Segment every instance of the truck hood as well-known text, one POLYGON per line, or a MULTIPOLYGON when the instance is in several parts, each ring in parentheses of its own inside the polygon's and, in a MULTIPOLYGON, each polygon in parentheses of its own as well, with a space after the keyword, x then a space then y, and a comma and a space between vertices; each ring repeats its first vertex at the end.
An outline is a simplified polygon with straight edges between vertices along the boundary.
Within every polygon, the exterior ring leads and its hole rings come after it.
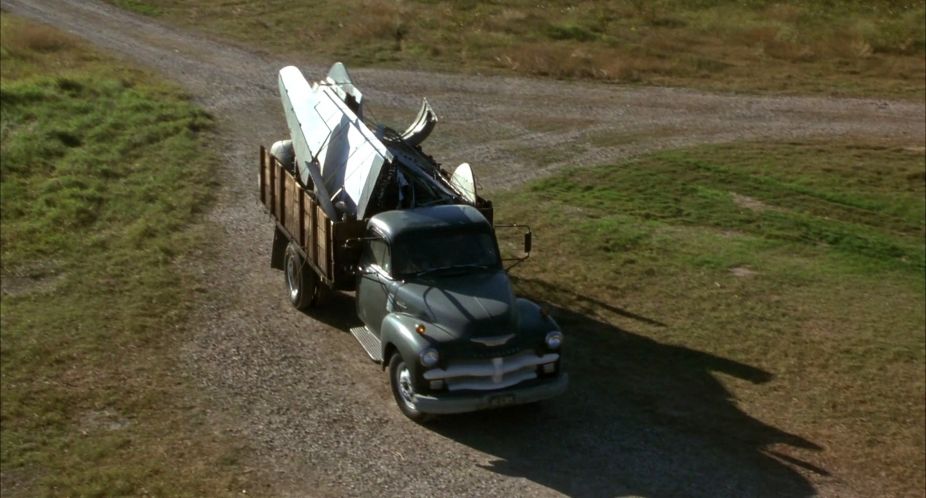
POLYGON ((428 335, 438 340, 452 340, 469 337, 479 337, 503 335, 516 330, 515 301, 509 278, 504 271, 470 273, 461 275, 408 281, 398 288, 396 294, 396 310, 419 316, 438 326, 439 330, 429 331, 428 335))

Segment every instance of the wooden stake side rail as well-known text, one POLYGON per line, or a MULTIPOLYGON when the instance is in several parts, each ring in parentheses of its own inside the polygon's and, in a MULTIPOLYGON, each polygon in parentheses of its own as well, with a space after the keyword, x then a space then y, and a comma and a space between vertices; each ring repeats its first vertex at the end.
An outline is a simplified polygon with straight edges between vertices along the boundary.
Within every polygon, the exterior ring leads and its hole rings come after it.
POLYGON ((333 248, 337 246, 333 238, 333 223, 319 206, 310 192, 305 190, 294 177, 261 145, 260 152, 260 172, 259 177, 261 202, 290 240, 297 241, 304 253, 306 260, 327 284, 333 285, 338 276, 333 248))

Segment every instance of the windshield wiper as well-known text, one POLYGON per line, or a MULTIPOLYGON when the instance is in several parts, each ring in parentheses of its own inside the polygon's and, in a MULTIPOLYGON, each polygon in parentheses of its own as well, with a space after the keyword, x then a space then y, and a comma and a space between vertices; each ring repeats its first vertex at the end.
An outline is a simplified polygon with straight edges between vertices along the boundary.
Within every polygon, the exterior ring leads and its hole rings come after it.
POLYGON ((450 268, 469 269, 475 269, 486 270, 490 269, 491 265, 485 264, 481 264, 474 263, 470 264, 455 265, 450 268))
POLYGON ((473 269, 486 270, 490 268, 490 265, 482 264, 462 264, 460 265, 455 265, 433 268, 413 273, 411 274, 415 277, 420 277, 425 275, 453 270, 464 270, 473 269))
POLYGON ((454 266, 447 266, 443 267, 432 268, 411 273, 411 276, 418 277, 426 275, 433 273, 449 270, 454 268, 454 266))

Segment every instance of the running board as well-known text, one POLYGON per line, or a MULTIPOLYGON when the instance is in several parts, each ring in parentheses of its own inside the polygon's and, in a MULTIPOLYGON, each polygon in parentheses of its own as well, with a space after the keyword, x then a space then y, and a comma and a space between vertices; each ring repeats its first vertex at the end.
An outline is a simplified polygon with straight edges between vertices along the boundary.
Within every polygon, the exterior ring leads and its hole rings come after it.
POLYGON ((378 338, 364 326, 350 328, 351 334, 356 338, 368 355, 374 362, 382 363, 382 351, 380 338, 378 338))

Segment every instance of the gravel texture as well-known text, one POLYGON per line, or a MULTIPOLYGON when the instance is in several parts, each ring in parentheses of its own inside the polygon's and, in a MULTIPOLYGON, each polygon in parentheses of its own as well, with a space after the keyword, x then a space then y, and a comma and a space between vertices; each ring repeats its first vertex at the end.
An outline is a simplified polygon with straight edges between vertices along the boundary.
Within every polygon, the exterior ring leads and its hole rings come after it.
MULTIPOLYGON (((256 199, 257 147, 285 136, 285 124, 276 92, 276 70, 287 64, 298 64, 311 80, 322 77, 325 67, 305 61, 283 61, 86 0, 2 0, 3 9, 66 30, 133 62, 151 67, 183 85, 220 123, 214 143, 223 161, 215 175, 221 188, 209 221, 217 245, 189 263, 206 284, 203 301, 189 327, 183 362, 217 416, 217 430, 227 430, 249 442, 255 453, 248 464, 269 473, 278 484, 271 494, 297 496, 555 496, 675 495, 698 496, 860 495, 837 473, 795 463, 795 455, 823 450, 812 443, 762 423, 739 410, 722 385, 704 368, 687 372, 695 381, 715 385, 716 397, 704 400, 756 437, 749 440, 686 428, 683 423, 665 423, 650 409, 609 389, 607 379, 573 375, 571 391, 557 400, 536 406, 444 418, 427 427, 406 421, 394 406, 385 378, 346 330, 354 321, 352 298, 340 294, 324 312, 309 316, 289 308, 282 289, 282 275, 268 267, 272 226, 256 199), (782 458, 784 444, 796 448, 782 458)), ((507 188, 565 166, 601 164, 659 149, 746 139, 791 139, 864 136, 908 138, 912 147, 923 145, 925 107, 920 103, 816 97, 764 97, 710 94, 681 89, 651 88, 360 68, 351 72, 375 114, 411 122, 421 96, 427 96, 442 119, 425 148, 448 166, 470 161, 485 189, 507 188)), ((566 359, 575 366, 589 359, 590 348, 575 347, 566 359)), ((764 373, 729 369, 745 378, 764 373)), ((614 328, 633 342, 647 340, 614 328)), ((607 375, 623 375, 617 365, 607 375)), ((654 349, 672 355, 671 346, 654 349)))

